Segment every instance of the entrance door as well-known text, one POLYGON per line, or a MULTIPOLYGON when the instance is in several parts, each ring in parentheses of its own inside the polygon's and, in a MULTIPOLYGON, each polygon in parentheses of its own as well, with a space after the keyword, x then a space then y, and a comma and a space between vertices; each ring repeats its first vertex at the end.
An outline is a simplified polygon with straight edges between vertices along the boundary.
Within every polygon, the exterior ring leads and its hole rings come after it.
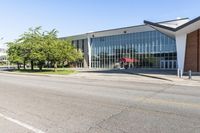
POLYGON ((160 64, 160 68, 163 69, 176 69, 177 67, 177 61, 175 60, 161 60, 160 64))

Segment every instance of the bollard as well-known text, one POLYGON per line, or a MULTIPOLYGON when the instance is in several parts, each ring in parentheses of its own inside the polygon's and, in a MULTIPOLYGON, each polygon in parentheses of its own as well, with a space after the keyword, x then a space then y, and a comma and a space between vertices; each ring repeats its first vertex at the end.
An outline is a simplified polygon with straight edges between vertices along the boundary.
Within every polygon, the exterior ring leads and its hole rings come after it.
POLYGON ((177 69, 177 75, 180 79, 180 69, 177 69))
POLYGON ((183 71, 184 70, 180 69, 180 78, 183 78, 183 71))
POLYGON ((192 77, 192 71, 190 69, 189 74, 189 78, 191 81, 192 77))

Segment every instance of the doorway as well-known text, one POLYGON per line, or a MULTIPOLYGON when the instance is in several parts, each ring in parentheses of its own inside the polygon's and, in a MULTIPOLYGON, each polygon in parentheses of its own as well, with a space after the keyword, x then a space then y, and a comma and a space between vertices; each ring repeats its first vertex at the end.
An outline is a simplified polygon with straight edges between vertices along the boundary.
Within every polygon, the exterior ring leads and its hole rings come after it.
POLYGON ((169 70, 167 69, 172 70, 177 68, 177 61, 175 60, 161 60, 160 63, 160 68, 162 69, 164 69, 169 70))

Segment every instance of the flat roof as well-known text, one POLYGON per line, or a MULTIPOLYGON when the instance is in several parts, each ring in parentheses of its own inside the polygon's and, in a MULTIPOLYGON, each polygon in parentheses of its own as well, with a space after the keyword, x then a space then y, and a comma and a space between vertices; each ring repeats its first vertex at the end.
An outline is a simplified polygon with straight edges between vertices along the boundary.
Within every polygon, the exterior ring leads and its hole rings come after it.
MULTIPOLYGON (((167 26, 161 25, 162 24, 166 23, 179 21, 184 20, 189 20, 189 18, 183 18, 179 19, 176 19, 164 21, 154 23, 149 21, 146 21, 145 19, 144 24, 140 25, 130 26, 119 28, 115 28, 106 30, 102 30, 98 31, 90 32, 82 34, 74 35, 66 37, 61 37, 61 39, 72 38, 72 39, 75 38, 86 39, 88 36, 89 35, 91 36, 98 33, 103 33, 103 32, 107 33, 105 32, 110 32, 118 30, 120 31, 121 30, 125 30, 133 28, 146 27, 147 25, 145 24, 155 25, 165 28, 170 29, 168 30, 172 30, 175 29, 167 26)), ((122 32, 121 34, 123 34, 122 32)))
MULTIPOLYGON (((132 28, 144 26, 147 26, 144 24, 140 24, 142 25, 129 26, 120 28, 116 28, 105 30, 97 31, 93 32, 89 32, 92 33, 104 32, 108 31, 119 30, 123 29, 132 28)), ((165 21, 155 22, 158 24, 171 22, 183 20, 186 20, 190 18, 185 17, 187 18, 175 19, 165 21)))

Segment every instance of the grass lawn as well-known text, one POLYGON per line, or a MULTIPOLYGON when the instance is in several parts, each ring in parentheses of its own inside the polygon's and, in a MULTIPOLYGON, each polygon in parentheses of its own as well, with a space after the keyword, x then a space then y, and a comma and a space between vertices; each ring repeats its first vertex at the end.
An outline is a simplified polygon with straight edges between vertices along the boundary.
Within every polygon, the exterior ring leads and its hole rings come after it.
POLYGON ((16 70, 12 72, 26 73, 39 74, 48 74, 63 75, 67 75, 75 73, 78 73, 74 70, 70 70, 62 69, 58 69, 57 72, 53 72, 55 71, 52 69, 45 69, 41 71, 40 71, 37 69, 36 69, 33 71, 29 69, 25 70, 16 70))

